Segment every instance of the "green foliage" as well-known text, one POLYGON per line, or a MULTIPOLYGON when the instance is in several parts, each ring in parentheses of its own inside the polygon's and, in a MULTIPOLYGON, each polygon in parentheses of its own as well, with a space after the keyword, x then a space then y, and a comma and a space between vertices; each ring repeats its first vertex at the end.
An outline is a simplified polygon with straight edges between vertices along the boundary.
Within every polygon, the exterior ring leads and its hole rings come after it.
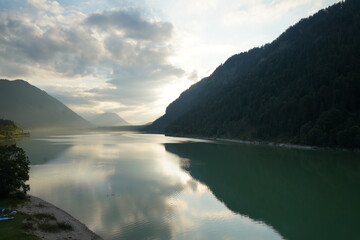
POLYGON ((15 144, 10 146, 0 146, 0 197, 4 197, 8 196, 12 192, 20 191, 26 193, 30 189, 28 185, 24 183, 29 179, 29 161, 23 149, 18 147, 15 144))
MULTIPOLYGON (((16 239, 27 240, 35 240, 40 239, 32 234, 26 233, 33 230, 32 225, 27 222, 30 216, 21 212, 18 211, 15 218, 13 220, 5 221, 1 221, 0 228, 0 239, 3 240, 12 240, 16 239)), ((5 208, 16 209, 17 204, 24 204, 24 201, 22 200, 11 198, 4 199, 0 198, 0 206, 5 208)))
POLYGON ((168 107, 165 115, 152 125, 160 129, 157 125, 162 124, 166 134, 233 138, 285 142, 310 145, 352 148, 360 148, 358 129, 360 125, 360 9, 358 1, 347 0, 319 12, 310 18, 301 20, 298 24, 290 28, 270 44, 231 57, 209 77, 204 79, 190 88, 168 107))
POLYGON ((360 127, 358 126, 352 126, 351 128, 347 128, 336 133, 338 134, 336 135, 338 143, 342 146, 349 148, 354 148, 359 147, 358 143, 360 142, 360 127))
POLYGON ((17 126, 16 126, 14 122, 9 120, 0 119, 0 139, 3 138, 11 138, 20 135, 24 135, 25 133, 22 129, 17 126))

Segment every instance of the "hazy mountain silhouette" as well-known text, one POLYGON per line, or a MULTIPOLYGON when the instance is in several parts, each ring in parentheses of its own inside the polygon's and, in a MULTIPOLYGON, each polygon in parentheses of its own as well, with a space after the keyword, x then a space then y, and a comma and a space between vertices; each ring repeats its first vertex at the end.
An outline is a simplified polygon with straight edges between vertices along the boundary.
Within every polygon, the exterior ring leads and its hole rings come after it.
POLYGON ((21 80, 10 81, 8 80, 0 80, 0 118, 8 119, 13 121, 23 129, 32 130, 49 130, 72 129, 76 129, 93 127, 93 125, 78 115, 59 101, 45 92, 39 89, 25 81, 21 80))
POLYGON ((360 33, 360 0, 346 0, 323 10, 291 27, 272 43, 231 57, 208 77, 193 85, 168 106, 165 114, 145 130, 155 132, 164 132, 170 135, 203 136, 299 143, 320 146, 339 146, 349 148, 360 148, 360 33))
POLYGON ((92 124, 99 126, 117 126, 130 125, 128 122, 121 118, 118 114, 114 113, 104 113, 96 115, 89 119, 92 124))

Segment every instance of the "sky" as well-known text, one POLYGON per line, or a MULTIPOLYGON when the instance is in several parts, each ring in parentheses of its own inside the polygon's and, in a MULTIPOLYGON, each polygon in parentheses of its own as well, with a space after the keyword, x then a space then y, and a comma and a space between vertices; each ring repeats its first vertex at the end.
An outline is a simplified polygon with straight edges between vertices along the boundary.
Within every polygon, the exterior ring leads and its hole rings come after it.
POLYGON ((85 118, 104 112, 115 112, 132 124, 142 124, 150 122, 164 114, 167 105, 173 101, 185 90, 193 84, 210 74, 230 56, 273 41, 283 32, 301 19, 310 16, 319 10, 334 4, 340 0, 149 0, 13 0, 0 0, 0 78, 11 79, 22 79, 44 90, 58 99, 85 118))

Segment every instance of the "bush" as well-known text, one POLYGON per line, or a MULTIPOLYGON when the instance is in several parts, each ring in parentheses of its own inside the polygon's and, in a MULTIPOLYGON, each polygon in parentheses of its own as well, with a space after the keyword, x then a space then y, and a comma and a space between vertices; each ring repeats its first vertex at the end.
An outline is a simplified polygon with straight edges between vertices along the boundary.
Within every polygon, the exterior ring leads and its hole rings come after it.
POLYGON ((0 146, 0 197, 7 197, 10 193, 20 191, 25 194, 30 189, 29 185, 24 183, 29 179, 29 161, 23 149, 18 147, 15 144, 10 146, 0 146))
POLYGON ((338 142, 340 146, 348 148, 360 148, 360 127, 358 126, 354 126, 341 131, 340 130, 337 134, 337 142, 338 142))

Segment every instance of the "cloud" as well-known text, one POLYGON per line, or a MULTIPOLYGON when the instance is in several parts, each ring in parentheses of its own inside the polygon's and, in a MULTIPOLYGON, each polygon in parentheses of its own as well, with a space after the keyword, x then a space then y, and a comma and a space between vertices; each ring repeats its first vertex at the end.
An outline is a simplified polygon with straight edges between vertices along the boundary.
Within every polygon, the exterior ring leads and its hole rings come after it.
POLYGON ((40 11, 47 12, 51 13, 55 15, 60 14, 63 12, 63 8, 61 6, 57 1, 45 0, 28 0, 27 3, 29 7, 35 10, 40 11))
MULTIPOLYGON (((91 65, 95 64, 101 50, 101 43, 96 39, 89 35, 87 29, 82 26, 68 28, 60 26, 56 28, 51 27, 45 30, 41 29, 37 24, 33 23, 28 18, 20 16, 0 12, 0 50, 3 57, 2 60, 14 64, 18 65, 20 69, 27 69, 27 71, 22 70, 20 73, 27 72, 29 75, 34 73, 28 70, 39 68, 60 73, 64 75, 71 76, 79 74, 84 75, 88 73, 91 65)), ((9 73, 7 69, 0 66, 1 73, 7 75, 16 75, 16 72, 9 73)))
POLYGON ((101 31, 106 31, 115 29, 120 31, 120 34, 127 38, 139 40, 152 41, 156 41, 169 40, 171 36, 173 28, 172 24, 168 22, 162 22, 151 19, 145 19, 138 10, 134 9, 121 9, 116 11, 97 13, 90 16, 86 19, 86 23, 92 26, 96 26, 101 31))
MULTIPOLYGON (((174 28, 170 22, 162 21, 148 16, 143 9, 125 6, 107 11, 101 11, 94 13, 87 13, 75 8, 64 8, 57 1, 45 0, 30 0, 23 6, 15 10, 4 9, 0 10, 0 53, 2 57, 0 61, 0 72, 3 77, 32 79, 36 76, 46 76, 49 84, 43 84, 45 88, 51 90, 51 86, 55 84, 51 78, 55 76, 64 81, 56 85, 76 85, 76 79, 82 78, 82 88, 72 89, 80 95, 92 92, 91 102, 111 101, 120 106, 140 104, 147 104, 157 100, 159 91, 163 85, 171 82, 185 74, 184 70, 174 65, 168 59, 175 54, 171 44, 174 28), (92 79, 95 77, 101 79, 102 83, 95 84, 86 83, 86 79, 92 79)), ((60 99, 71 105, 84 105, 89 103, 79 100, 80 97, 70 97, 70 94, 56 94, 60 99)))
POLYGON ((76 105, 82 107, 86 107, 95 106, 93 105, 97 103, 91 97, 82 95, 81 93, 78 94, 74 94, 74 92, 65 91, 59 90, 57 90, 53 92, 49 92, 52 96, 58 99, 62 99, 62 102, 65 104, 72 105, 76 105))
POLYGON ((310 12, 340 0, 301 0, 297 1, 287 0, 251 0, 247 1, 227 0, 223 2, 216 0, 183 1, 175 0, 164 1, 142 0, 133 1, 127 0, 80 0, 76 1, 64 0, 0 0, 0 78, 22 78, 45 90, 52 91, 54 86, 58 89, 57 97, 78 111, 102 112, 111 109, 125 109, 127 119, 135 119, 143 110, 148 117, 145 122, 150 121, 162 114, 167 104, 175 99, 181 92, 203 76, 207 75, 231 55, 261 45, 274 39, 290 25, 295 23, 310 12), (85 96, 90 103, 86 104, 79 99, 85 96))
POLYGON ((323 3, 323 0, 320 0, 315 2, 312 0, 299 0, 295 1, 291 0, 275 0, 271 1, 255 0, 250 1, 238 1, 233 5, 231 10, 227 9, 225 10, 229 13, 225 15, 222 20, 225 25, 240 24, 264 24, 269 21, 274 21, 282 18, 291 11, 298 9, 305 6, 314 10, 320 8, 323 3))
POLYGON ((198 72, 195 70, 188 75, 188 79, 192 81, 196 81, 194 82, 198 81, 199 77, 198 76, 198 72))

